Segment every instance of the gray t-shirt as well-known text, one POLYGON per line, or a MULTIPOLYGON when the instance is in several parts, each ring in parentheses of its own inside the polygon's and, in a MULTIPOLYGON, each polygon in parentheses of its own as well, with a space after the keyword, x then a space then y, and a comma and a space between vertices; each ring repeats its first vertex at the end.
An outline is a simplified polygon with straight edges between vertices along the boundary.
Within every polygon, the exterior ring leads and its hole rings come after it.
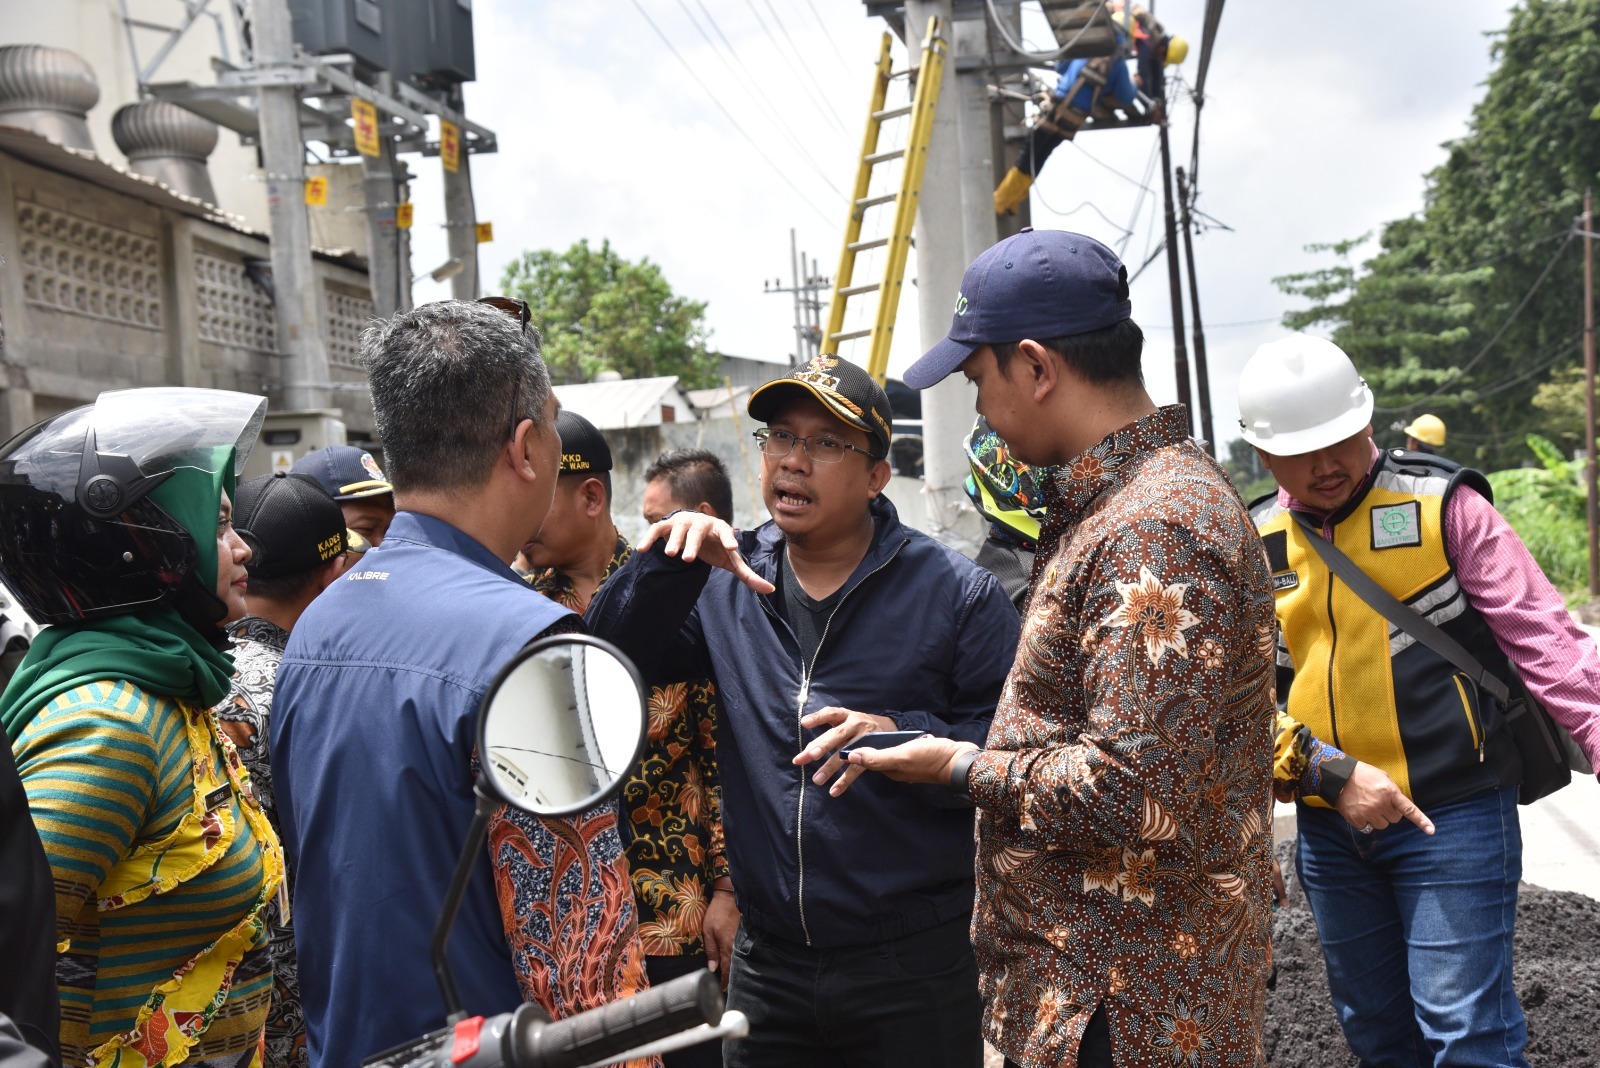
POLYGON ((780 570, 779 596, 775 600, 780 614, 794 632, 802 652, 804 669, 809 673, 830 617, 840 601, 844 590, 843 586, 822 600, 814 600, 805 593, 794 573, 785 549, 780 570))

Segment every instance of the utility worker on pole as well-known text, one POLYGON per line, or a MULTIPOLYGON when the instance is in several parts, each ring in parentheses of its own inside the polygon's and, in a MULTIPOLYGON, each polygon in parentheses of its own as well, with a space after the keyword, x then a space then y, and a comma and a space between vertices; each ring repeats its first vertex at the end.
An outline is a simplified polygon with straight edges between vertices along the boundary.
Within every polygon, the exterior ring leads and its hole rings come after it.
POLYGON ((1513 664, 1530 692, 1593 760, 1600 755, 1600 657, 1513 530, 1493 508, 1486 479, 1443 458, 1374 447, 1370 423, 1374 396, 1344 351, 1324 339, 1293 335, 1260 347, 1239 376, 1240 428, 1281 488, 1251 505, 1271 569, 1276 602, 1279 721, 1274 787, 1279 800, 1299 802, 1296 868, 1318 925, 1334 1005, 1350 1047, 1363 1063, 1409 1066, 1464 1064, 1525 1068, 1526 1023, 1512 982, 1512 949, 1522 852, 1517 802, 1524 766, 1501 703, 1478 683, 1490 673, 1505 681, 1513 664), (1487 669, 1475 677, 1391 621, 1384 611, 1415 611, 1487 669), (1336 578, 1339 553, 1360 569, 1336 578), (1403 604, 1380 612, 1381 591, 1403 604), (1354 585, 1363 573, 1377 588, 1354 585))
POLYGON ((1404 428, 1404 432, 1407 436, 1406 450, 1428 454, 1435 454, 1446 445, 1446 425, 1440 417, 1430 414, 1421 414, 1409 425, 1404 428))
POLYGON ((1044 98, 1013 167, 1009 170, 993 194, 996 214, 1010 214, 1022 203, 1048 157, 1062 142, 1074 139, 1107 94, 1125 109, 1132 107, 1142 89, 1160 108, 1165 86, 1157 84, 1165 65, 1180 63, 1187 53, 1187 44, 1180 38, 1167 36, 1161 26, 1141 8, 1125 11, 1118 2, 1111 13, 1115 44, 1113 53, 1088 59, 1060 60, 1055 68, 1060 77, 1054 91, 1044 98), (1142 75, 1137 79, 1129 74, 1126 60, 1136 55, 1142 75))

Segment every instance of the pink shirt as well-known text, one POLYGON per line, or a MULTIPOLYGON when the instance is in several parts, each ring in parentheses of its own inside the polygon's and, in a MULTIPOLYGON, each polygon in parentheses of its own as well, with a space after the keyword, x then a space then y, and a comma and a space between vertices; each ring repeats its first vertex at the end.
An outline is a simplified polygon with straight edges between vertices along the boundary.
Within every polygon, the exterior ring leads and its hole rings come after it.
MULTIPOLYGON (((1596 768, 1600 768, 1600 656, 1593 638, 1572 619, 1560 597, 1511 526, 1480 493, 1463 485, 1448 499, 1443 516, 1447 553, 1455 566, 1457 578, 1470 603, 1484 617, 1499 646, 1519 672, 1533 697, 1571 734, 1596 768)), ((1321 514, 1279 489, 1279 503, 1321 518, 1321 514)))

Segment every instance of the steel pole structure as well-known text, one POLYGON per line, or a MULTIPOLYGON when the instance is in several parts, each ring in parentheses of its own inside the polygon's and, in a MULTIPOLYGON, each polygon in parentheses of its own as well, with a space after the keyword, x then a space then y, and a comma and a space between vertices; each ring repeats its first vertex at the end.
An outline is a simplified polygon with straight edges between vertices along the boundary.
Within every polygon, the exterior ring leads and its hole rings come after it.
MULTIPOLYGON (((327 408, 328 360, 319 324, 317 283, 312 259, 309 220, 304 198, 304 149, 299 122, 298 86, 262 86, 257 90, 261 153, 267 183, 275 316, 278 348, 288 357, 283 363, 282 403, 289 411, 327 408)), ((257 68, 286 68, 295 61, 291 19, 286 0, 253 0, 254 61, 257 68)))
MULTIPOLYGON (((966 167, 962 152, 974 135, 961 133, 969 112, 964 99, 972 76, 956 74, 953 62, 947 62, 939 93, 915 223, 920 349, 925 351, 947 335, 965 267, 976 254, 968 255, 966 213, 963 192, 966 167)), ((974 552, 983 527, 967 503, 963 487, 967 466, 962 444, 975 416, 972 393, 959 376, 954 376, 922 392, 924 481, 927 533, 950 545, 974 552)), ((952 0, 905 0, 905 41, 913 57, 929 18, 938 16, 953 47, 959 39, 952 30, 952 0)), ((982 152, 983 209, 993 218, 991 176, 987 143, 982 152)), ((989 138, 986 120, 981 136, 989 138)))
MULTIPOLYGON (((463 139, 459 155, 459 168, 455 173, 443 168, 448 258, 461 260, 466 268, 452 279, 452 296, 459 300, 474 300, 481 294, 475 204, 471 181, 471 156, 463 139)), ((461 87, 455 86, 450 92, 449 105, 459 114, 465 111, 461 87)))
POLYGON ((1600 596, 1600 499, 1597 495, 1597 481, 1596 432, 1596 368, 1593 281, 1593 263, 1594 225, 1591 190, 1585 191, 1582 221, 1584 240, 1584 321, 1583 348, 1585 371, 1585 396, 1586 408, 1585 431, 1586 450, 1585 477, 1587 504, 1589 589, 1592 596, 1600 596))
POLYGON ((794 359, 794 366, 799 366, 807 362, 807 349, 805 330, 805 322, 802 304, 802 291, 803 259, 798 252, 796 230, 791 227, 791 268, 794 310, 794 325, 796 344, 794 359))
POLYGON ((1179 199, 1182 211, 1181 226, 1193 324, 1195 395, 1199 408, 1201 436, 1214 455, 1221 456, 1220 443, 1214 438, 1205 339, 1202 322, 1193 249, 1191 199, 1193 193, 1183 167, 1177 167, 1176 174, 1179 199))
POLYGON ((1185 328, 1176 219, 1168 128, 1163 104, 1163 113, 1158 128, 1165 210, 1165 237, 1172 316, 1175 383, 1178 402, 1185 405, 1188 415, 1188 432, 1193 435, 1194 425, 1187 351, 1184 335, 1185 328))

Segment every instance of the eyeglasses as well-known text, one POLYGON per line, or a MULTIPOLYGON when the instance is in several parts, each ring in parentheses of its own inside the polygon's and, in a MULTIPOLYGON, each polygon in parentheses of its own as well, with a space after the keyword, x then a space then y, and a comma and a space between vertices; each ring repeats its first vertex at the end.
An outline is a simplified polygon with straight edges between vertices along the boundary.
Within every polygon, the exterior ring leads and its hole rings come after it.
MULTIPOLYGON (((500 296, 486 296, 477 299, 476 303, 483 303, 498 310, 519 321, 522 333, 526 337, 531 320, 531 309, 525 301, 515 298, 500 296)), ((522 363, 520 359, 516 362, 516 368, 511 395, 510 435, 514 437, 521 420, 520 414, 520 386, 522 378, 522 363)))
POLYGON ((812 435, 808 437, 801 437, 783 429, 763 428, 752 433, 765 457, 772 459, 780 459, 789 455, 796 445, 800 445, 811 459, 818 463, 837 463, 843 460, 847 451, 855 451, 866 456, 874 462, 881 458, 871 452, 827 435, 812 435))

